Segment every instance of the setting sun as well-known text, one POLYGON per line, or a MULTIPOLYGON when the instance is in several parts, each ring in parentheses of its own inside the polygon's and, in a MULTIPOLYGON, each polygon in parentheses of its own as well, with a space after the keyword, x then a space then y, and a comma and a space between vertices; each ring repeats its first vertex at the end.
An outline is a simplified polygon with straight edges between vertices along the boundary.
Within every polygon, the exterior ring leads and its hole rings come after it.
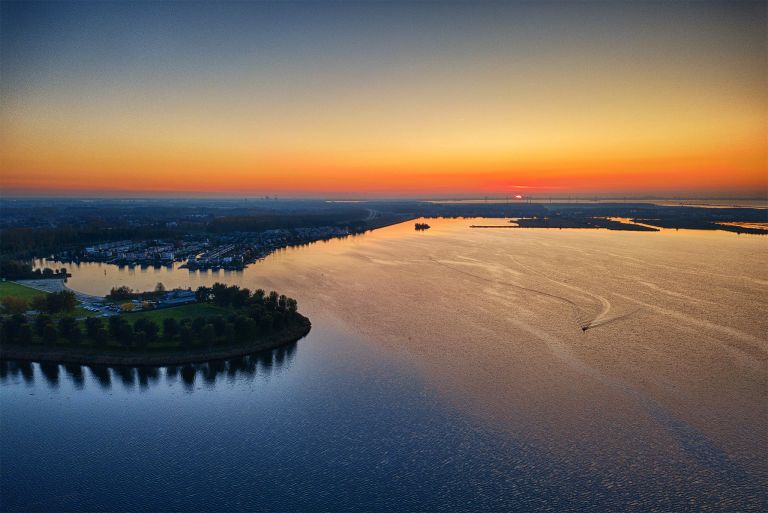
POLYGON ((3 5, 2 113, 0 119, 0 184, 6 194, 150 194, 384 196, 505 195, 523 182, 532 195, 763 195, 768 185, 765 128, 768 117, 763 15, 740 9, 722 11, 708 5, 671 4, 663 14, 648 4, 595 5, 488 3, 475 7, 458 4, 434 11, 421 4, 330 5, 318 10, 307 4, 246 4, 213 12, 198 2, 177 10, 151 2, 122 7, 105 4, 56 4, 44 22, 36 17, 40 3, 3 5), (97 38, 108 35, 109 44, 100 44, 97 38))

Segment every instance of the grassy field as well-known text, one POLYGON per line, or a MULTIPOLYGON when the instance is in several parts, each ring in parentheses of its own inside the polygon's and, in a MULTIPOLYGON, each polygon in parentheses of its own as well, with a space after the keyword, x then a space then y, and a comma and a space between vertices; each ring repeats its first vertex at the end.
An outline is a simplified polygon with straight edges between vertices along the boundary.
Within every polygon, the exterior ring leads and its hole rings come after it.
MULTIPOLYGON (((34 297, 47 295, 48 292, 43 291, 15 283, 6 281, 7 282, 0 282, 0 299, 7 296, 11 296, 18 297, 27 301, 28 305, 34 297)), ((100 315, 96 312, 91 312, 78 306, 72 312, 56 314, 53 318, 57 318, 69 315, 79 318, 100 315)))
POLYGON ((14 296, 26 300, 28 303, 33 298, 37 296, 41 296, 48 293, 11 282, 6 281, 4 282, 0 282, 0 299, 9 296, 14 296))
MULTIPOLYGON (((199 316, 204 317, 210 317, 218 315, 228 316, 231 312, 227 309, 206 303, 197 303, 149 311, 123 314, 130 323, 142 317, 150 319, 161 325, 164 319, 169 318, 180 320, 187 318, 192 319, 199 316)), ((46 295, 46 292, 8 281, 0 283, 0 298, 11 296, 22 298, 29 303, 33 297, 46 295)), ((72 316, 78 318, 96 316, 101 313, 87 311, 78 305, 72 312, 57 314, 53 318, 72 316)))
POLYGON ((186 305, 148 311, 122 314, 124 318, 130 322, 134 322, 140 318, 147 318, 161 325, 164 319, 169 318, 173 318, 178 321, 186 318, 191 319, 198 317, 211 317, 217 315, 221 315, 226 318, 233 310, 224 308, 208 303, 195 303, 186 305))

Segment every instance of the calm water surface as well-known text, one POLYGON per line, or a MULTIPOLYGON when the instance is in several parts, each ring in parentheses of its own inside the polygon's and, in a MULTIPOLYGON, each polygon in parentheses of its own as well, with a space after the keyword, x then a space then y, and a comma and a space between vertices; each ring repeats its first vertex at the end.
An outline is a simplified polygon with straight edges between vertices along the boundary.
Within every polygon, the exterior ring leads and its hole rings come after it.
POLYGON ((7 511, 118 510, 578 510, 766 510, 768 390, 768 265, 768 239, 717 232, 673 231, 642 233, 577 230, 469 229, 478 220, 428 220, 433 229, 416 233, 411 222, 352 238, 281 251, 239 273, 193 273, 177 269, 126 269, 96 264, 71 265, 71 288, 100 296, 119 284, 147 290, 160 281, 170 288, 223 282, 275 290, 294 296, 314 324, 310 335, 291 347, 234 361, 165 369, 98 368, 10 363, 0 366, 0 508, 7 511))

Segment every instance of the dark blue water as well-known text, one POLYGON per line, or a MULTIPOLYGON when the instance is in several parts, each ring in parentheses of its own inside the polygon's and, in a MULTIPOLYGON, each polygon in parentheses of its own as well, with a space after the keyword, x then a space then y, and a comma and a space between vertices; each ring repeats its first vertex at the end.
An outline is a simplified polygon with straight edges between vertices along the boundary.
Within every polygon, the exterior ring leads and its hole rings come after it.
POLYGON ((0 446, 2 457, 2 509, 48 511, 73 510, 284 510, 498 509, 549 505, 558 510, 567 503, 568 491, 551 479, 552 468, 541 455, 485 430, 435 402, 416 376, 337 334, 316 332, 293 347, 235 361, 175 369, 112 369, 7 363, 2 368, 2 416, 0 446))
POLYGON ((659 482, 649 489, 646 483, 606 490, 601 476, 566 464, 446 407, 405 363, 392 361, 338 332, 316 329, 309 337, 290 347, 233 361, 167 369, 95 368, 6 362, 2 366, 2 420, 0 427, 2 506, 3 511, 119 510, 124 511, 266 510, 271 511, 553 510, 606 509, 623 508, 642 497, 641 505, 687 509, 687 498, 667 493, 659 482))
MULTIPOLYGON (((463 249, 452 234, 441 243, 415 236, 409 224, 405 236, 383 230, 353 239, 283 253, 230 277, 243 286, 275 288, 301 299, 301 308, 314 322, 310 336, 290 347, 237 360, 165 369, 97 368, 0 362, 0 511, 768 511, 765 465, 737 447, 760 447, 759 419, 738 401, 732 411, 745 428, 731 439, 748 443, 729 446, 700 427, 732 419, 704 406, 685 417, 669 398, 632 383, 629 373, 567 358, 569 347, 579 348, 593 340, 595 353, 641 344, 597 330, 545 344, 500 321, 509 310, 525 321, 528 299, 513 302, 509 294, 490 295, 471 280, 462 282, 423 256, 437 250, 477 257, 473 244, 463 249), (457 303, 446 299, 464 297, 463 317, 456 318, 457 303)), ((189 272, 123 275, 107 267, 111 281, 104 282, 105 268, 84 266, 73 270, 72 287, 94 293, 119 282, 144 290, 161 280, 173 286, 190 281, 189 272)), ((710 376, 696 366, 675 393, 681 397, 701 387, 733 387, 735 400, 750 396, 749 366, 734 369, 732 379, 709 383, 710 376)), ((639 362, 648 381, 660 380, 652 348, 639 362)), ((529 320, 532 326, 548 326, 557 334, 558 302, 552 311, 529 320)), ((680 343, 673 328, 663 323, 654 336, 668 344, 680 343)), ((431 221, 430 238, 440 235, 438 223, 431 221)), ((735 363, 720 351, 716 361, 735 363)), ((674 369, 687 369, 677 360, 668 360, 674 369)), ((494 236, 474 231, 473 237, 494 236)))

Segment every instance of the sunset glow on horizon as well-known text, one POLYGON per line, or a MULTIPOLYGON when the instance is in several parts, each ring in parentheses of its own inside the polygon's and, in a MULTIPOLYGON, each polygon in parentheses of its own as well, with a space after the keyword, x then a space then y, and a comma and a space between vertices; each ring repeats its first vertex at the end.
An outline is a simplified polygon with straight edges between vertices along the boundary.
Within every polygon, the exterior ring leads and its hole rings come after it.
POLYGON ((763 2, 709 3, 485 3, 481 4, 383 3, 3 3, 0 30, 0 189, 4 195, 68 195, 149 194, 341 196, 554 195, 568 194, 765 196, 768 189, 766 6, 763 2))

